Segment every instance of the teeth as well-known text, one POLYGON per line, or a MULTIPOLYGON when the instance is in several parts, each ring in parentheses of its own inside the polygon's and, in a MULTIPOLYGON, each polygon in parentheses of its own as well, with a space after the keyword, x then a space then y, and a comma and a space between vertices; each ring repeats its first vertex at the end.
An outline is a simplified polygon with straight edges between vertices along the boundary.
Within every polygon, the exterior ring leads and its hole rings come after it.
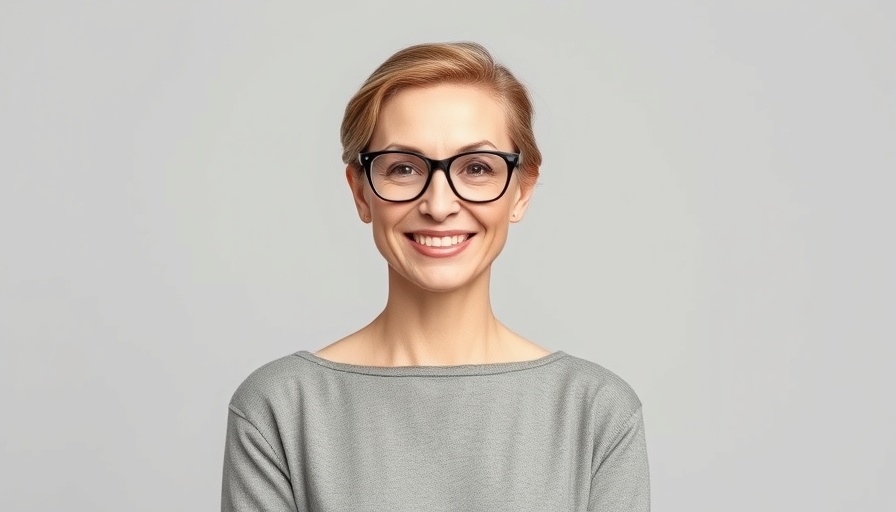
POLYGON ((433 247, 444 247, 456 245, 463 242, 467 239, 467 235, 447 236, 440 238, 413 234, 413 237, 416 242, 422 245, 433 247))

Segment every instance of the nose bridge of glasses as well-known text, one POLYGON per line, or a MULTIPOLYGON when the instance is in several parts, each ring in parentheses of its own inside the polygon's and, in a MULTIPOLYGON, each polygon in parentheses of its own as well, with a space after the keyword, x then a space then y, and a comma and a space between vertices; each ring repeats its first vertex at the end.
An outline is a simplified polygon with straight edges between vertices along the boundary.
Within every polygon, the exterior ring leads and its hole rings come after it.
POLYGON ((449 169, 454 158, 453 157, 448 159, 438 160, 430 158, 425 158, 428 168, 430 185, 432 181, 436 179, 436 171, 440 170, 443 171, 444 177, 445 180, 450 183, 451 179, 449 169))
POLYGON ((447 178, 449 173, 448 171, 454 158, 454 157, 451 158, 444 159, 442 160, 438 160, 427 158, 427 163, 429 166, 429 171, 434 174, 436 170, 443 170, 447 178))
POLYGON ((450 180, 449 165, 448 160, 429 160, 429 170, 430 174, 429 179, 423 194, 427 195, 434 194, 437 196, 442 196, 447 194, 450 200, 456 199, 456 194, 453 185, 450 180), (441 177, 437 176, 437 170, 443 171, 441 177), (439 180, 441 183, 434 183, 439 180))

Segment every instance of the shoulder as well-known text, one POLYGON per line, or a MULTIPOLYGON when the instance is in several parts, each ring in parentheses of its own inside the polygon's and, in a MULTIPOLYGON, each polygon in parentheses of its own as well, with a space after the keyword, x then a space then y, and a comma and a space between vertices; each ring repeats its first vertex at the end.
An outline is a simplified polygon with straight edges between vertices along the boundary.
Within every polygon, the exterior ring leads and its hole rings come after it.
POLYGON ((276 416, 278 412, 295 406, 304 379, 308 371, 303 359, 295 354, 291 354, 271 361, 259 367, 250 373, 240 384, 232 395, 229 405, 230 409, 239 415, 251 421, 265 417, 276 416))
POLYGON ((616 416, 617 421, 627 420, 632 414, 640 410, 642 403, 638 395, 631 385, 621 376, 596 362, 572 355, 567 353, 565 359, 569 383, 594 410, 595 414, 616 416))

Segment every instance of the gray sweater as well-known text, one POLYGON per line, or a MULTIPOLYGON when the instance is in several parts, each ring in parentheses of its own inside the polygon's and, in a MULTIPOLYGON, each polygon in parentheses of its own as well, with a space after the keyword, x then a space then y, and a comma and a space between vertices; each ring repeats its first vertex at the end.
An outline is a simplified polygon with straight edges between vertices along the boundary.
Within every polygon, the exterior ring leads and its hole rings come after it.
POLYGON ((230 401, 223 471, 222 511, 374 512, 499 511, 577 512, 595 510, 605 512, 648 511, 650 502, 648 464, 641 401, 626 381, 598 364, 558 351, 533 361, 474 365, 381 367, 336 363, 304 350, 268 363, 251 374, 239 387, 230 401))

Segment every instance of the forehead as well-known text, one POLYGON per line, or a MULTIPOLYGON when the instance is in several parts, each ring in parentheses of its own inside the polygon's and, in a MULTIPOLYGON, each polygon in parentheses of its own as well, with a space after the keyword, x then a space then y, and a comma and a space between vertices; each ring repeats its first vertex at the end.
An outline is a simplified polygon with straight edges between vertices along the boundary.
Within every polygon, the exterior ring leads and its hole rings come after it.
POLYGON ((513 145, 509 135, 506 112, 501 101, 487 89, 469 85, 446 84, 421 88, 402 89, 383 103, 369 147, 372 151, 395 145, 413 147, 433 157, 447 157, 458 149, 476 141, 489 141, 499 150, 512 151, 513 145))

